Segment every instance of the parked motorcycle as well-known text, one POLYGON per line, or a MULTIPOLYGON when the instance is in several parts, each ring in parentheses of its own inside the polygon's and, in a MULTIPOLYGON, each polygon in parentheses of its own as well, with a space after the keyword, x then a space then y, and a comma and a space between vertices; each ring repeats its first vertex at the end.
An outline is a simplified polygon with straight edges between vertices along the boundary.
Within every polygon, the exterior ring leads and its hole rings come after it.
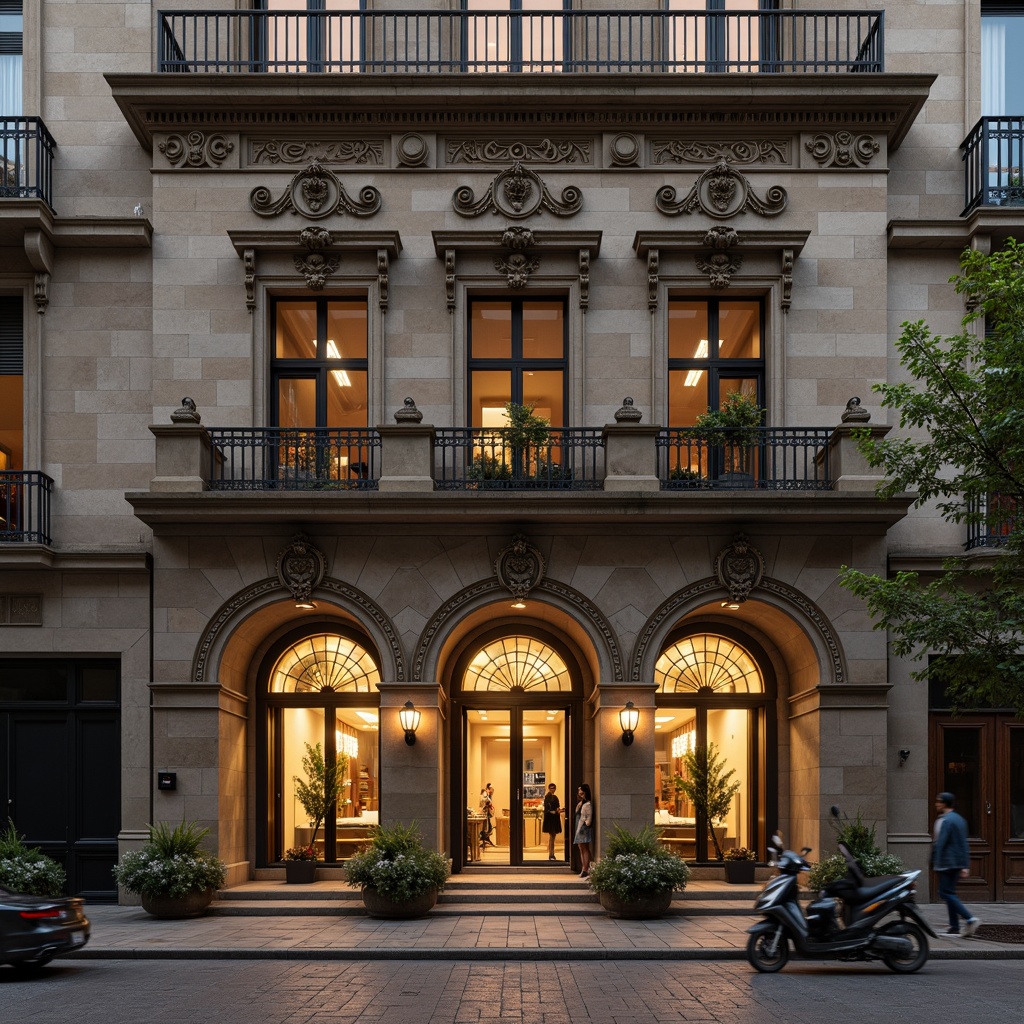
MULTIPOLYGON (((857 860, 842 842, 837 845, 848 866, 844 878, 828 883, 803 913, 800 901, 799 874, 811 869, 805 858, 811 848, 803 848, 800 854, 784 849, 780 836, 773 836, 779 874, 767 882, 754 905, 766 918, 748 930, 747 959, 758 972, 776 972, 787 964, 791 945, 800 956, 810 959, 837 959, 843 961, 868 961, 880 959, 891 970, 902 973, 916 972, 927 962, 929 951, 928 935, 937 937, 914 903, 915 883, 921 871, 867 878, 857 860)), ((838 818, 838 808, 831 809, 838 818)))

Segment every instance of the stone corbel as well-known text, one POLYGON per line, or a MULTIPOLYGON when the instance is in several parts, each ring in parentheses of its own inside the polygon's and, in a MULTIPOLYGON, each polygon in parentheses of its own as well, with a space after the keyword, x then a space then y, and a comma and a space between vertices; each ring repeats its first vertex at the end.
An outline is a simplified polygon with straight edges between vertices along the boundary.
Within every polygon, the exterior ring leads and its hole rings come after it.
POLYGON ((38 314, 45 314, 49 299, 48 292, 54 257, 54 248, 51 239, 39 229, 28 229, 24 235, 24 248, 31 267, 35 271, 34 294, 38 314))
POLYGON ((782 251, 782 291, 781 308, 787 314, 791 306, 794 262, 794 249, 785 247, 782 251))
POLYGON ((378 298, 379 307, 382 313, 387 313, 389 298, 389 257, 387 248, 377 249, 378 298))
POLYGON ((456 304, 455 297, 456 271, 456 250, 451 248, 445 250, 444 256, 445 262, 445 279, 446 299, 447 307, 450 313, 454 312, 456 304))
POLYGON ((590 260, 590 254, 589 249, 581 248, 579 252, 579 287, 580 293, 579 304, 582 311, 586 314, 589 304, 590 260))
POLYGON ((246 307, 251 315, 254 311, 256 306, 255 293, 255 250, 252 248, 247 248, 243 250, 242 256, 244 271, 244 281, 246 293, 246 307))
POLYGON ((648 301, 649 309, 651 313, 656 311, 658 304, 659 276, 659 248, 650 248, 647 253, 648 301))

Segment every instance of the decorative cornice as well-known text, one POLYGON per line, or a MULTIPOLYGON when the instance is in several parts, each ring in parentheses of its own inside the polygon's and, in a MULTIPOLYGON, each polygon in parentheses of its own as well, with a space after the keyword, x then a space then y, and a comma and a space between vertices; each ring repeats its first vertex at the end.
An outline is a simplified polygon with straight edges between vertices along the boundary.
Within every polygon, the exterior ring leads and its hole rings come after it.
POLYGON ((446 145, 446 160, 448 164, 459 164, 506 163, 510 161, 519 161, 537 164, 592 164, 593 144, 591 140, 551 139, 508 140, 491 138, 487 140, 449 140, 446 145))
POLYGON ((248 139, 248 161, 250 165, 285 165, 306 164, 314 160, 324 164, 369 164, 382 165, 384 161, 384 144, 382 140, 348 139, 294 140, 283 138, 269 138, 254 136, 248 139))
POLYGON ((476 217, 489 211, 516 220, 539 214, 543 208, 560 217, 570 217, 581 209, 583 199, 582 190, 572 185, 563 188, 560 199, 554 197, 541 177, 517 160, 508 168, 497 174, 481 198, 477 199, 472 188, 467 185, 458 186, 453 195, 453 209, 463 217, 476 217))
POLYGON ((651 145, 653 165, 673 162, 679 164, 688 163, 697 164, 716 163, 723 159, 732 164, 789 164, 790 160, 790 139, 762 139, 729 141, 713 140, 672 139, 668 140, 654 140, 651 145))
POLYGON ((321 219, 336 213, 347 213, 359 217, 366 217, 378 212, 381 206, 381 193, 373 186, 365 186, 360 190, 358 199, 352 199, 336 175, 314 159, 306 168, 296 174, 278 199, 273 200, 268 186, 257 186, 250 194, 249 201, 251 209, 260 216, 271 217, 286 212, 303 215, 311 219, 321 219))
POLYGON ((670 185, 663 186, 656 193, 655 206, 662 213, 671 216, 692 213, 699 210, 708 216, 718 219, 730 218, 749 210, 766 217, 776 216, 784 210, 788 201, 788 192, 780 185, 770 186, 762 200, 755 192, 747 177, 727 164, 725 160, 719 160, 714 166, 700 175, 685 197, 678 199, 675 187, 670 185))
POLYGON ((832 133, 819 133, 804 144, 806 149, 819 166, 840 168, 851 167, 859 168, 867 166, 880 150, 880 145, 871 134, 855 134, 846 130, 832 133))
POLYGON ((184 134, 170 134, 158 147, 173 167, 182 166, 195 169, 220 167, 226 158, 235 148, 234 142, 227 140, 223 134, 217 133, 207 134, 201 131, 195 130, 184 134))

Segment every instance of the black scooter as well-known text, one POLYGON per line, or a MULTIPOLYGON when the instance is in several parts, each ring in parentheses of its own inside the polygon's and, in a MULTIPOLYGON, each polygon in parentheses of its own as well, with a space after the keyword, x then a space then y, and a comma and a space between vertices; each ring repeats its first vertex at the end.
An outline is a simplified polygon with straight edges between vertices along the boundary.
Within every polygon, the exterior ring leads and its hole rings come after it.
POLYGON ((811 848, 804 848, 800 854, 784 850, 781 839, 776 835, 771 842, 778 852, 778 875, 767 882, 755 903, 755 910, 764 914, 766 919, 748 929, 747 959, 758 972, 774 973, 787 964, 791 945, 800 956, 811 959, 836 959, 844 961, 869 961, 879 959, 894 972, 909 973, 919 970, 930 956, 927 936, 938 937, 914 904, 915 883, 921 871, 867 878, 858 862, 842 842, 837 845, 848 866, 846 877, 827 884, 804 915, 800 903, 799 874, 811 868, 804 858, 811 848))

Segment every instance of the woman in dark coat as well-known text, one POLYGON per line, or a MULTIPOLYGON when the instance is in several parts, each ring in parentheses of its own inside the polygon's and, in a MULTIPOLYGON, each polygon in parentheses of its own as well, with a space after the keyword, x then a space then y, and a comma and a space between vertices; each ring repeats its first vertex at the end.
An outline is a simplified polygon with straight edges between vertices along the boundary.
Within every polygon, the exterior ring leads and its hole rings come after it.
POLYGON ((561 815, 565 813, 556 794, 556 784, 550 783, 543 802, 543 813, 542 832, 548 835, 548 861, 555 861, 555 844, 556 836, 562 833, 561 815))

